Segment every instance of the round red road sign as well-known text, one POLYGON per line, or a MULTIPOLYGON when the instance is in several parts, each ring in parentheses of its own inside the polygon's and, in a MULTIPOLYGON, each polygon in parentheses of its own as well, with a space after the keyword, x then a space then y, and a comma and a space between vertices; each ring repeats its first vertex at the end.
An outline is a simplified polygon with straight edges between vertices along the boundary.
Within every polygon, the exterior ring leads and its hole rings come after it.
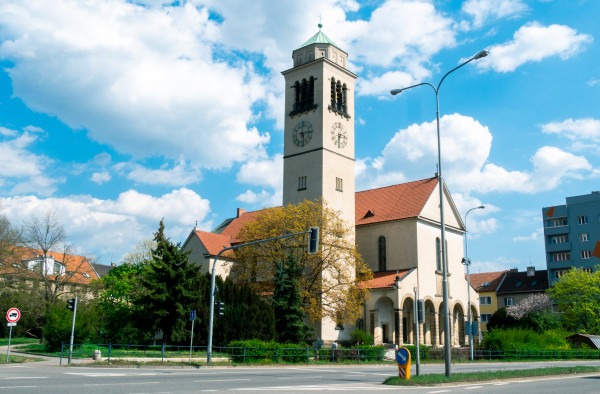
POLYGON ((6 316, 7 321, 11 323, 16 323, 20 318, 21 313, 20 312, 17 308, 12 308, 8 310, 6 316))

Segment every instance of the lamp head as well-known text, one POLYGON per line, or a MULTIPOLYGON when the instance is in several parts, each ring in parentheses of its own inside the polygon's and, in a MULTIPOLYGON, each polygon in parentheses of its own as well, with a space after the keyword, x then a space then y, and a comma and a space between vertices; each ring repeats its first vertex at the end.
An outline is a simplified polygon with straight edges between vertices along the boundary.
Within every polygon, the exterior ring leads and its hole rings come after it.
POLYGON ((481 50, 481 51, 474 55, 473 58, 475 60, 477 60, 484 57, 488 56, 489 52, 490 51, 485 50, 481 50))
POLYGON ((478 209, 485 209, 485 207, 486 206, 482 205, 478 207, 476 208, 478 209))
POLYGON ((390 91, 391 96, 392 95, 396 95, 402 92, 405 89, 394 89, 390 91))

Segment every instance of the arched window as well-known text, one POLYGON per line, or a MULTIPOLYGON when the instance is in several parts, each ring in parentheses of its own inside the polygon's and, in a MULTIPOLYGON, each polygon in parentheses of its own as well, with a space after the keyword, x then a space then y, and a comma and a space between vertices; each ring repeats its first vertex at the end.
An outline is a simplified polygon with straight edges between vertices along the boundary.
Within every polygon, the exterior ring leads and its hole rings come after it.
POLYGON ((378 267, 379 271, 386 271, 386 239, 384 236, 380 236, 378 240, 378 267))
POLYGON ((335 108, 336 106, 336 82, 334 78, 332 78, 331 81, 331 103, 330 108, 335 108))
POLYGON ((303 78, 302 81, 296 81, 292 87, 294 88, 294 102, 292 110, 289 114, 291 116, 313 109, 317 107, 314 101, 314 83, 315 79, 312 75, 308 80, 303 78))
POLYGON ((440 272, 442 271, 441 258, 440 238, 436 238, 436 269, 439 273, 440 272))

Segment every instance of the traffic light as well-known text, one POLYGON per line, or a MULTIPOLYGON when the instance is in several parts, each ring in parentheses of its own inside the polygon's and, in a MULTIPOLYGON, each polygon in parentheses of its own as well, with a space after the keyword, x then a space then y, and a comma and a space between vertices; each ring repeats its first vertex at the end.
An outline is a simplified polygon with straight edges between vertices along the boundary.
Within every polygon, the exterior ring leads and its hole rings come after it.
POLYGON ((317 227, 311 227, 309 230, 308 252, 308 254, 315 254, 318 252, 319 244, 319 228, 317 227))
POLYGON ((424 308, 424 304, 423 300, 417 300, 417 313, 418 323, 421 324, 425 323, 424 308))
POLYGON ((224 303, 220 301, 216 301, 215 304, 215 313, 217 317, 222 317, 224 314, 224 303))
POLYGON ((67 308, 72 311, 74 311, 76 303, 76 299, 74 298, 72 299, 67 300, 67 308))

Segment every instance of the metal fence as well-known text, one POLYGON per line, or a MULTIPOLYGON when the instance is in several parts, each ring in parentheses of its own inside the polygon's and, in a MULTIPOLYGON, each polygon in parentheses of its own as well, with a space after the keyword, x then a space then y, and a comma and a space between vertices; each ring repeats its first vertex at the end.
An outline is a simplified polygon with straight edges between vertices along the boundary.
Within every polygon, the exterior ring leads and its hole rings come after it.
MULTIPOLYGON (((395 357, 385 356, 390 352, 380 347, 366 348, 346 348, 338 349, 324 348, 320 349, 296 347, 292 348, 222 347, 213 347, 212 357, 215 362, 229 362, 242 364, 259 363, 307 363, 354 362, 360 363, 369 362, 393 362, 395 357)), ((73 344, 72 359, 79 359, 83 358, 92 359, 100 357, 108 362, 115 359, 121 359, 137 361, 158 361, 201 362, 206 361, 206 346, 193 346, 159 345, 99 344, 73 344)), ((502 360, 507 361, 520 360, 600 359, 600 350, 551 350, 529 351, 474 350, 474 360, 502 360)), ((419 353, 422 361, 444 359, 444 349, 436 348, 432 349, 421 349, 419 353)), ((469 348, 457 348, 451 350, 451 359, 457 361, 469 360, 469 348)), ((69 356, 69 344, 62 343, 60 356, 61 360, 69 356)), ((411 354, 414 360, 414 349, 411 354)))

